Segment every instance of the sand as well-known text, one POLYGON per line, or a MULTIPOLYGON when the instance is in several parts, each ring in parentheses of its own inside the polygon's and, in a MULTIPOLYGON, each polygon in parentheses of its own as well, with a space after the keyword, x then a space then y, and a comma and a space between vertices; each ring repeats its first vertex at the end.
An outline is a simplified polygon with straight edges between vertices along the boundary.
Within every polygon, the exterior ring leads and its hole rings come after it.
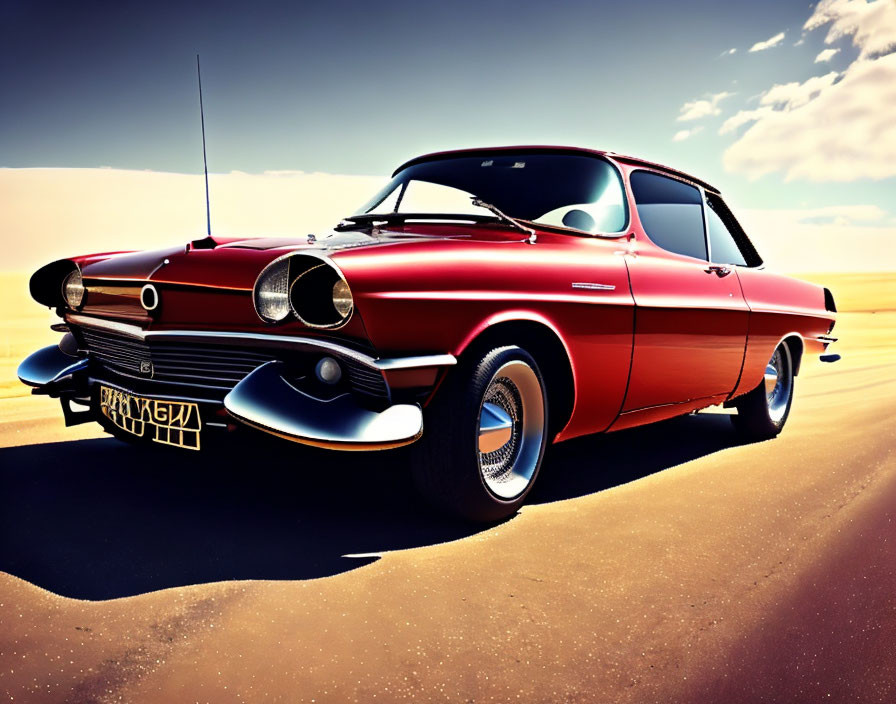
MULTIPOLYGON (((620 702, 894 701, 896 695, 896 477, 894 399, 896 392, 896 293, 893 275, 805 276, 831 285, 843 313, 835 331, 842 362, 804 364, 788 426, 777 440, 739 446, 724 417, 704 415, 560 445, 547 462, 534 502, 512 520, 484 531, 446 526, 412 505, 413 497, 389 471, 394 456, 383 455, 367 462, 317 454, 212 455, 207 459, 143 456, 128 466, 129 449, 113 440, 76 440, 55 415, 54 403, 22 396, 4 376, 0 390, 0 484, 6 508, 0 519, 0 558, 19 570, 0 574, 0 689, 10 701, 47 702, 445 701, 620 702), (54 524, 52 535, 34 535, 33 513, 54 524), (19 544, 35 545, 28 557, 8 558, 19 544), (102 593, 105 584, 114 600, 70 599, 102 593), (257 578, 209 582, 209 574, 226 576, 257 578), (54 465, 73 457, 83 468, 54 465), (284 465, 266 470, 261 459, 284 465), (308 471, 324 478, 302 482, 308 471), (380 556, 340 558, 358 552, 380 556)), ((18 310, 6 357, 42 335, 28 314, 18 310)))

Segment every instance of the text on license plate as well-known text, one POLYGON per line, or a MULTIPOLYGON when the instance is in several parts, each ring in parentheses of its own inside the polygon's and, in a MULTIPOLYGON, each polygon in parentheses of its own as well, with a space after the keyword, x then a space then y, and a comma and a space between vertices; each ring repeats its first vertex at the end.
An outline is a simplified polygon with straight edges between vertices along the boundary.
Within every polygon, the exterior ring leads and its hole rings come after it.
POLYGON ((146 437, 156 442, 194 450, 200 450, 200 439, 201 421, 197 404, 192 402, 172 401, 139 397, 128 392, 100 385, 100 409, 103 415, 118 427, 138 437, 146 437))

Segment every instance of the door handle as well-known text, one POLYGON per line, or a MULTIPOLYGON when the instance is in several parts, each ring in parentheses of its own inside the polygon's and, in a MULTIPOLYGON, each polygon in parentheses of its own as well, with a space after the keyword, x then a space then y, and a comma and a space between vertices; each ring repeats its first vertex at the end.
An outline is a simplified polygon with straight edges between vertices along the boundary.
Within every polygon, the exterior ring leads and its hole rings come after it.
POLYGON ((703 271, 707 273, 715 273, 719 278, 724 277, 731 273, 731 269, 729 267, 720 265, 711 265, 703 271))

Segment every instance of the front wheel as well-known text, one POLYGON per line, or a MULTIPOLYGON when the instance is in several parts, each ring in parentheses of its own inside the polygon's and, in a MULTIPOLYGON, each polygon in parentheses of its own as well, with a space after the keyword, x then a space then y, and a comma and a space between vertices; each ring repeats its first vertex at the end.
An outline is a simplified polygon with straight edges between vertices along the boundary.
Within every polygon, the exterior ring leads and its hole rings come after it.
POLYGON ((757 387, 733 402, 738 414, 731 416, 734 426, 741 434, 751 439, 767 439, 777 436, 782 430, 790 412, 794 390, 793 359, 787 344, 781 342, 776 349, 766 367, 764 377, 757 387))
POLYGON ((535 359, 521 347, 509 346, 492 350, 478 359, 464 361, 457 368, 428 408, 423 437, 416 447, 412 474, 421 493, 438 506, 465 519, 484 522, 500 520, 516 512, 530 491, 539 472, 548 438, 548 411, 545 385, 535 359))

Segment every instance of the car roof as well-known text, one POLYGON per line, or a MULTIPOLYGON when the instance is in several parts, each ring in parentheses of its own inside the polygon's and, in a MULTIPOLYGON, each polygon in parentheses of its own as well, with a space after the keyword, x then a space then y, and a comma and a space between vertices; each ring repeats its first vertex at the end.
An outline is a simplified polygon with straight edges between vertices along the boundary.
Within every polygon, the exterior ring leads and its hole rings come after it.
POLYGON ((542 145, 520 145, 514 146, 475 148, 436 152, 419 156, 405 162, 393 172, 393 176, 410 166, 420 163, 452 158, 480 156, 490 154, 499 154, 505 152, 518 152, 550 154, 583 154, 591 156, 604 156, 629 165, 645 167, 694 183, 708 190, 718 194, 719 190, 706 182, 682 171, 654 162, 609 151, 597 150, 578 147, 542 145))

